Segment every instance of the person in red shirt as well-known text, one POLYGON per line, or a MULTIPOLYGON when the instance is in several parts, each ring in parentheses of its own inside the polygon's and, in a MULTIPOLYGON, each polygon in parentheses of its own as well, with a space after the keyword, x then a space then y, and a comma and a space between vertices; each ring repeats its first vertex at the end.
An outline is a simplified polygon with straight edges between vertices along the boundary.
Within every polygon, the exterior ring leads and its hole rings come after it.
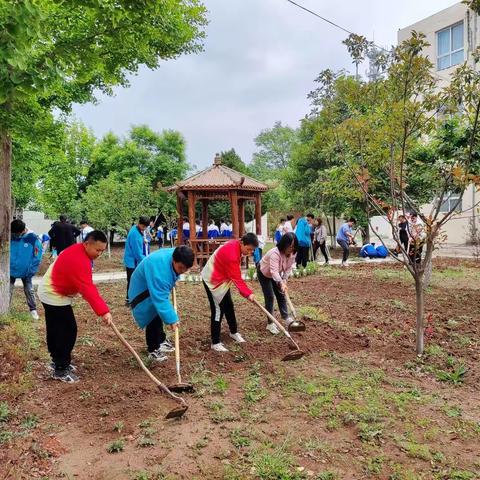
POLYGON ((73 297, 79 294, 88 302, 96 314, 101 317, 106 325, 110 325, 112 317, 108 307, 93 283, 92 274, 92 262, 102 254, 107 244, 107 238, 103 232, 95 230, 87 235, 83 243, 75 244, 65 249, 48 269, 44 276, 38 289, 38 295, 43 304, 45 311, 47 345, 52 361, 52 378, 58 380, 69 383, 76 383, 79 379, 75 372, 76 368, 71 364, 71 353, 76 342, 77 326, 72 306, 73 297))
POLYGON ((240 240, 236 239, 228 241, 214 252, 203 269, 201 274, 211 308, 211 329, 212 349, 219 352, 225 352, 229 350, 220 342, 221 320, 225 314, 230 331, 230 337, 238 343, 245 343, 243 337, 238 333, 234 307, 230 291, 231 286, 235 285, 241 295, 251 301, 255 298, 251 290, 242 279, 240 267, 242 256, 250 256, 258 246, 258 237, 252 233, 247 233, 240 240))

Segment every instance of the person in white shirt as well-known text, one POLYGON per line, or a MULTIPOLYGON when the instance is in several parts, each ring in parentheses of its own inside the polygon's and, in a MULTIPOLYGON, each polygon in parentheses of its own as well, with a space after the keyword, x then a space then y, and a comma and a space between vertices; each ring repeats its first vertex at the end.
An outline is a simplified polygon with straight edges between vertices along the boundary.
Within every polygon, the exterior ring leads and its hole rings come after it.
POLYGON ((228 225, 226 224, 224 219, 221 219, 220 222, 220 234, 223 235, 224 235, 224 231, 225 233, 228 229, 228 225))
POLYGON ((210 220, 208 227, 208 231, 215 231, 219 232, 219 229, 217 225, 216 226, 214 219, 210 220))
POLYGON ((293 221, 294 217, 293 215, 287 215, 287 220, 284 225, 283 231, 283 235, 284 234, 295 231, 294 230, 294 228, 292 224, 292 219, 293 221))
POLYGON ((80 232, 81 232, 79 237, 80 239, 80 243, 81 243, 85 242, 86 236, 95 229, 87 224, 89 223, 85 220, 82 220, 80 223, 80 232))
POLYGON ((196 220, 196 224, 195 226, 197 237, 201 236, 202 230, 202 229, 201 225, 200 220, 196 220))

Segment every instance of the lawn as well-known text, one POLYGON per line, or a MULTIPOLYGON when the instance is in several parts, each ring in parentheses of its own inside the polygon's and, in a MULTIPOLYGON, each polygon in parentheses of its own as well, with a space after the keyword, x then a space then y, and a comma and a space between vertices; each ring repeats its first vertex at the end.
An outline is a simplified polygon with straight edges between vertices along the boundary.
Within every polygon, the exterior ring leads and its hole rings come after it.
MULTIPOLYGON (((224 338, 230 352, 220 356, 209 351, 209 310, 202 284, 180 283, 177 294, 182 321, 181 337, 183 376, 196 386, 196 393, 187 398, 190 408, 183 419, 166 421, 162 417, 174 405, 157 391, 112 333, 97 320, 81 299, 75 305, 79 329, 74 355, 82 381, 72 386, 49 381, 45 368, 44 323, 33 324, 24 310, 21 288, 15 292, 15 315, 3 321, 0 331, 0 398, 0 478, 87 479, 260 479, 264 480, 337 479, 480 479, 480 361, 480 265, 470 262, 438 259, 427 299, 429 326, 426 353, 421 360, 414 355, 414 288, 408 276, 399 266, 366 264, 345 269, 326 267, 316 275, 291 280, 291 299, 307 320, 307 332, 294 335, 308 355, 296 363, 280 361, 289 348, 284 339, 266 333, 262 314, 244 300, 235 295, 240 330, 249 342, 240 348, 224 338)), ((116 324, 142 355, 146 355, 143 334, 133 324, 127 308, 123 306, 124 282, 98 286, 111 306, 116 324)), ((175 382, 174 357, 152 371, 167 383, 175 382)))

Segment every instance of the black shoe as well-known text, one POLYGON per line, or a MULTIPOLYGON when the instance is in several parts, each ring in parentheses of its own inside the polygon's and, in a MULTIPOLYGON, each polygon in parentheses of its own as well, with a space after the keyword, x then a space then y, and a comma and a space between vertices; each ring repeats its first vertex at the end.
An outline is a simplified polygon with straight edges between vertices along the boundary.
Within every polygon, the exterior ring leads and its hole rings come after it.
POLYGON ((54 370, 51 377, 52 379, 61 381, 67 383, 75 383, 79 381, 79 377, 72 372, 67 369, 63 369, 61 370, 57 369, 55 370, 54 370))
MULTIPOLYGON (((70 364, 64 369, 67 370, 69 372, 73 372, 73 373, 77 371, 77 367, 75 365, 71 364, 70 364)), ((51 371, 49 372, 54 372, 56 369, 55 363, 53 361, 48 364, 47 366, 47 370, 51 371)), ((58 369, 61 370, 63 369, 58 369)))

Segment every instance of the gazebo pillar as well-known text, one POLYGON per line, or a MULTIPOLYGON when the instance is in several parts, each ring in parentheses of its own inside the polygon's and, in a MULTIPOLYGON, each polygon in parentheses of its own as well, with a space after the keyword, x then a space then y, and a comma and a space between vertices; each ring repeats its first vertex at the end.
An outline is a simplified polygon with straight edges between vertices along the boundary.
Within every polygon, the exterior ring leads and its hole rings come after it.
POLYGON ((183 243, 183 210, 182 199, 181 195, 184 195, 179 191, 181 190, 177 190, 177 213, 178 217, 177 222, 177 246, 182 245, 183 243))
MULTIPOLYGON (((196 197, 193 191, 188 191, 188 215, 190 230, 190 239, 192 240, 196 238, 196 232, 195 213, 195 209, 196 197)), ((191 242, 191 245, 195 252, 194 242, 191 242)))
POLYGON ((261 197, 260 193, 257 193, 255 197, 255 214, 256 232, 257 236, 262 234, 262 225, 261 204, 261 197))
POLYGON ((207 237, 208 239, 208 200, 204 199, 202 201, 202 238, 206 239, 207 237))
POLYGON ((244 235, 245 231, 245 202, 242 198, 238 200, 239 208, 239 236, 240 238, 244 235))
POLYGON ((239 222, 238 199, 238 192, 236 191, 230 191, 229 193, 231 208, 232 219, 233 233, 233 237, 235 238, 239 238, 239 222))

